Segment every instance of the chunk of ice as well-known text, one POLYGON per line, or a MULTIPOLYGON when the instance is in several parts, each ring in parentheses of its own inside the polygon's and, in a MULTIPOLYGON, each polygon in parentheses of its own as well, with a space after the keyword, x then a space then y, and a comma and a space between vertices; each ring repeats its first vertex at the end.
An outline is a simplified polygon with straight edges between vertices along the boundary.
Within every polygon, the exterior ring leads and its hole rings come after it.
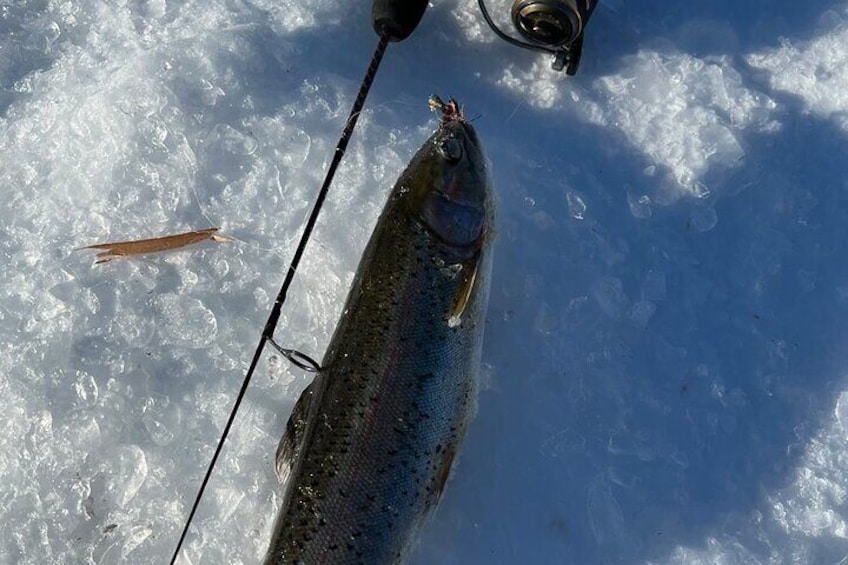
POLYGON ((716 225, 718 221, 717 215, 713 207, 694 207, 690 213, 690 223, 691 227, 700 232, 707 232, 713 229, 716 225))
POLYGON ((74 385, 74 389, 80 406, 89 408, 94 406, 97 402, 99 392, 97 383, 91 375, 83 371, 78 371, 76 381, 74 385))
POLYGON ((210 346, 214 341, 217 334, 217 319, 211 310, 207 309, 199 299, 172 293, 166 293, 155 298, 154 303, 159 318, 156 330, 163 345, 174 345, 192 348, 202 348, 210 346))
POLYGON ((594 297, 603 311, 611 318, 616 318, 620 317, 628 301, 626 294, 624 292, 621 280, 617 278, 611 277, 603 279, 597 283, 593 290, 594 297))
POLYGON ((651 203, 651 198, 646 194, 636 194, 631 189, 627 189, 627 201, 631 213, 635 218, 642 219, 650 218, 652 214, 651 203))
POLYGON ((154 443, 161 446, 167 445, 173 441, 175 432, 180 429, 181 417, 180 408, 178 404, 171 405, 170 400, 162 395, 144 399, 141 404, 142 422, 149 435, 154 443))
POLYGON ((656 310, 656 305, 649 301, 640 300, 635 302, 631 308, 630 317, 633 323, 640 328, 645 328, 656 310))
POLYGON ((126 508, 138 493, 148 476, 148 466, 144 452, 136 445, 123 445, 98 455, 102 457, 101 464, 97 467, 105 480, 106 496, 120 508, 126 508))
POLYGON ((567 202, 570 216, 577 220, 582 220, 585 218, 585 214, 587 210, 587 205, 583 196, 575 190, 569 190, 566 195, 567 202))

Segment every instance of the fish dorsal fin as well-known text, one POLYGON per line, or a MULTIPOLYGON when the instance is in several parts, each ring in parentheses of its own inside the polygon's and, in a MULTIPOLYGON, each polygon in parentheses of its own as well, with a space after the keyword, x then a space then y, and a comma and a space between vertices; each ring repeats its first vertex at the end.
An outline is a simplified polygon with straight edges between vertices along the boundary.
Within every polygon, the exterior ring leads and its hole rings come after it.
POLYGON ((481 257, 479 250, 471 259, 462 264, 461 275, 462 279, 457 292, 456 300, 451 310, 448 314, 447 321, 448 325, 452 328, 457 326, 461 323, 463 315, 472 298, 481 257))
POLYGON ((275 471, 280 484, 286 483, 289 478, 303 443, 305 431, 314 394, 315 386, 314 380, 302 393, 297 401, 287 422, 285 431, 278 445, 275 457, 275 471))

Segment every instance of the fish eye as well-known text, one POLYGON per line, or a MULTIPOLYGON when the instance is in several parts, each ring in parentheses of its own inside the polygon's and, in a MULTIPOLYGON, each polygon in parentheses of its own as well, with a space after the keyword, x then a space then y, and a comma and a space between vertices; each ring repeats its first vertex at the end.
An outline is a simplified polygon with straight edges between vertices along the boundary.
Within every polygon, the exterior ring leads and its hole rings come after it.
POLYGON ((456 163, 463 157, 463 150, 461 142, 453 136, 449 136, 438 143, 438 151, 442 158, 452 164, 456 163))

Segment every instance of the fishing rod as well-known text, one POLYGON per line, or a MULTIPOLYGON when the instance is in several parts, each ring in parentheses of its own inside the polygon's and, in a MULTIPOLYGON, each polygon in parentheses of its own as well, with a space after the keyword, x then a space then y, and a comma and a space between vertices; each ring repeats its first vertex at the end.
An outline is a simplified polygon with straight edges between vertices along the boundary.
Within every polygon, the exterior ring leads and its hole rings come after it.
POLYGON ((267 342, 296 365, 306 370, 315 371, 319 369, 318 363, 305 354, 279 346, 273 337, 288 291, 313 230, 336 171, 343 157, 388 44, 406 39, 418 25, 427 7, 428 0, 374 0, 372 7, 372 22, 379 40, 335 150, 334 155, 307 221, 306 225, 270 314, 262 332, 261 337, 211 461, 204 476, 170 562, 174 565, 184 542, 192 521, 216 463, 265 346, 267 342))
MULTIPOLYGON (((427 7, 429 0, 372 0, 372 25, 379 39, 338 142, 332 159, 280 289, 213 455, 201 483, 170 562, 174 565, 179 554, 208 483, 265 346, 269 344, 296 366, 306 371, 315 372, 320 371, 320 365, 306 354, 280 346, 273 337, 288 291, 311 235, 337 169, 340 164, 389 43, 403 41, 415 30, 427 7)), ((583 32, 598 0, 515 0, 510 11, 512 22, 525 41, 519 40, 505 33, 493 22, 483 0, 477 1, 486 22, 499 37, 516 46, 554 54, 552 68, 558 71, 565 70, 568 75, 575 74, 582 54, 583 32)))

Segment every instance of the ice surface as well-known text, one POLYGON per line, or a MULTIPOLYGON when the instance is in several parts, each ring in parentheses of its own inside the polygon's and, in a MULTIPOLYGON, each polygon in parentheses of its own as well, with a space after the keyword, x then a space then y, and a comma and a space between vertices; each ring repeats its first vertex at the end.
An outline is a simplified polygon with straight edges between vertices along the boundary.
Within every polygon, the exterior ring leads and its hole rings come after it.
MULTIPOLYGON (((602 2, 590 23, 581 71, 572 79, 550 71, 548 59, 492 38, 472 0, 434 3, 409 41, 390 46, 276 331, 278 341, 320 359, 334 329, 359 257, 392 183, 435 124, 425 105, 429 93, 458 97, 474 120, 492 162, 500 209, 479 411, 439 510, 422 535, 412 563, 841 563, 848 555, 846 316, 848 297, 846 170, 846 6, 779 2, 766 8, 726 2, 662 4, 602 2)), ((375 41, 366 4, 344 1, 43 0, 0 4, 0 406, 0 563, 159 563, 170 555, 273 301, 375 41), (74 249, 100 241, 147 237, 216 226, 234 242, 93 266, 92 253, 74 249)), ((269 351, 262 359, 185 546, 182 563, 261 563, 282 493, 273 474, 273 454, 291 408, 310 378, 269 351)), ((508 29, 506 0, 490 1, 490 11, 508 29)))
POLYGON ((843 6, 838 6, 822 14, 821 21, 825 31, 817 36, 794 41, 788 38, 782 38, 781 44, 760 52, 749 54, 746 59, 751 66, 768 71, 770 86, 776 90, 793 94, 801 98, 807 111, 823 119, 830 120, 843 130, 848 132, 848 64, 845 46, 848 41, 848 10, 843 6))
POLYGON ((733 67, 729 58, 697 58, 669 47, 663 51, 645 49, 623 59, 618 72, 596 78, 587 90, 550 72, 544 62, 537 62, 527 71, 508 67, 497 84, 520 95, 539 108, 577 114, 578 118, 599 126, 620 131, 637 152, 641 152, 651 164, 662 166, 666 173, 664 198, 673 200, 682 195, 704 196, 702 180, 712 166, 724 169, 735 167, 745 155, 741 139, 746 130, 774 131, 779 125, 772 117, 776 104, 769 96, 745 86, 740 75, 733 67))

